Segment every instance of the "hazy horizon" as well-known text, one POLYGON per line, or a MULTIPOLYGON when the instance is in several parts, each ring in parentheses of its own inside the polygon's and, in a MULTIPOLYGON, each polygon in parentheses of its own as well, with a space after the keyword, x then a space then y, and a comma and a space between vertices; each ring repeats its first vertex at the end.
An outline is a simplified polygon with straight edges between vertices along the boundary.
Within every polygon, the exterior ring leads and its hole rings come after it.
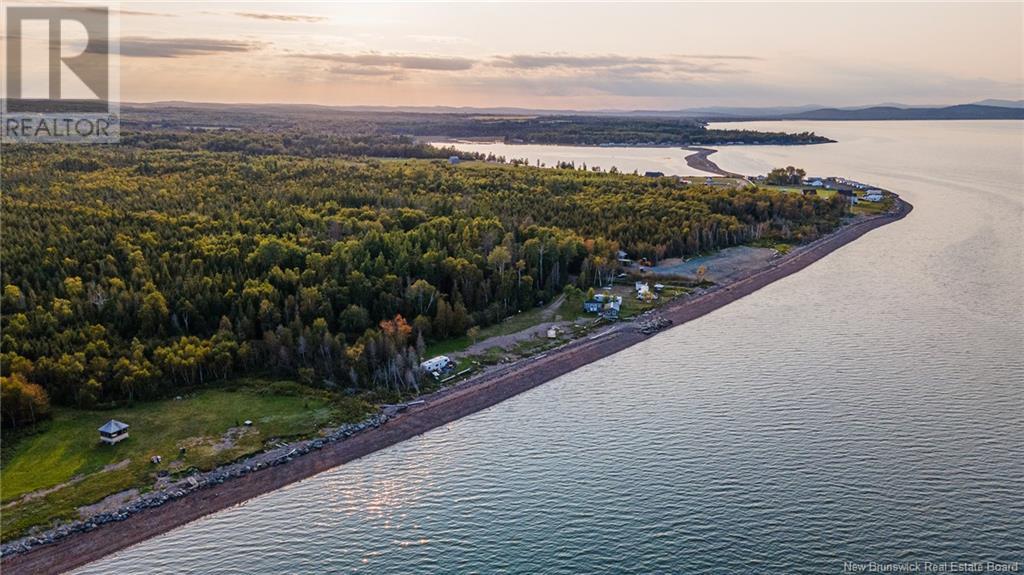
POLYGON ((664 110, 699 107, 857 106, 896 102, 907 105, 948 105, 990 99, 1022 100, 1024 4, 1018 3, 970 4, 592 4, 398 4, 125 2, 120 2, 121 100, 125 102, 184 101, 188 102, 356 106, 513 107, 560 110, 664 110))

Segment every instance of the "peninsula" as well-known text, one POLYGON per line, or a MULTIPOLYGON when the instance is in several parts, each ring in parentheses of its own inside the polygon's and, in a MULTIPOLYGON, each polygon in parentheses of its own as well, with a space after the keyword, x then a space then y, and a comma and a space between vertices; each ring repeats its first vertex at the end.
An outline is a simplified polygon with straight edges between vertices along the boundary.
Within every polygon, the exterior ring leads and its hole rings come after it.
POLYGON ((691 321, 804 268, 872 230, 904 218, 913 206, 891 195, 887 212, 853 218, 821 238, 799 246, 759 267, 750 269, 730 280, 708 286, 641 315, 631 322, 612 323, 588 336, 566 342, 542 354, 489 368, 474 376, 384 411, 359 426, 345 426, 334 432, 282 446, 269 455, 205 473, 182 482, 164 498, 106 514, 49 536, 31 538, 4 548, 3 567, 6 574, 60 572, 74 568, 201 517, 376 451, 497 403, 582 366, 642 342, 666 328, 691 321))
POLYGON ((888 191, 858 205, 851 189, 805 190, 724 172, 708 159, 711 148, 697 148, 687 160, 726 178, 625 174, 565 165, 541 168, 510 160, 434 147, 406 135, 329 131, 300 136, 302 117, 280 129, 251 129, 243 115, 221 118, 241 128, 181 126, 177 119, 216 121, 170 112, 160 127, 131 114, 122 146, 103 148, 9 147, 2 166, 7 224, 3 296, 5 425, 11 428, 3 454, 3 567, 11 573, 60 570, 452 420, 710 311, 806 265, 869 230, 902 217, 910 208, 888 191), (39 471, 38 454, 71 453, 39 471))

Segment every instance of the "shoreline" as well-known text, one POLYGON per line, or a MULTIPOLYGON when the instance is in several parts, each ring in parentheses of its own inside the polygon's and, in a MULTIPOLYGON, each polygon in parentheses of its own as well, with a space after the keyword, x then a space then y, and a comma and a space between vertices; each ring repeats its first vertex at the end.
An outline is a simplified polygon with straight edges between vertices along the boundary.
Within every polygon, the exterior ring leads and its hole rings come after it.
POLYGON ((707 314, 806 267, 870 231, 901 219, 911 212, 913 206, 897 197, 894 209, 887 213, 867 217, 842 226, 830 234, 794 250, 770 264, 729 283, 714 287, 698 296, 671 303, 647 313, 636 323, 618 323, 595 335, 573 341, 538 357, 524 359, 472 378, 420 398, 424 402, 345 440, 326 444, 314 454, 299 456, 285 464, 267 467, 209 487, 89 530, 80 532, 2 559, 0 566, 6 574, 66 572, 210 514, 359 458, 491 406, 588 364, 628 348, 653 336, 664 326, 677 326, 707 314), (644 328, 643 324, 659 326, 651 330, 644 328))
POLYGON ((719 150, 705 147, 685 146, 681 148, 686 151, 696 152, 686 156, 684 159, 689 167, 702 171, 725 177, 738 178, 746 180, 745 176, 721 169, 715 162, 709 159, 710 155, 717 152, 719 150))

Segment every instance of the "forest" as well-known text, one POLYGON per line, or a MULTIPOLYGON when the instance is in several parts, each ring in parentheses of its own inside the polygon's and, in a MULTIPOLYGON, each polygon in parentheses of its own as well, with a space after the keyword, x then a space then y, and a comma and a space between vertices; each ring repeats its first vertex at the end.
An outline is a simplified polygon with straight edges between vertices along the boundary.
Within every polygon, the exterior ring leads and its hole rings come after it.
POLYGON ((121 146, 5 145, 2 172, 4 239, 2 246, 2 358, 5 404, 25 407, 3 416, 5 426, 22 425, 49 411, 49 404, 91 407, 170 395, 179 390, 239 375, 275 374, 338 392, 415 393, 423 381, 418 365, 426 343, 460 335, 550 300, 571 284, 584 289, 605 282, 616 269, 616 250, 653 259, 689 255, 762 239, 809 240, 833 229, 848 209, 844 201, 758 189, 711 189, 672 179, 515 165, 492 161, 449 162, 430 158, 447 154, 403 139, 302 139, 244 132, 129 134, 121 146), (371 158, 366 151, 412 158, 371 158))
POLYGON ((576 145, 652 145, 675 146, 737 143, 750 144, 815 144, 831 142, 829 138, 807 132, 795 134, 746 130, 707 129, 705 122, 694 118, 567 114, 559 115, 346 110, 317 106, 184 104, 175 106, 129 105, 122 108, 122 127, 137 131, 201 131, 219 127, 237 130, 255 130, 262 133, 289 132, 309 134, 409 136, 419 138, 475 138, 517 143, 576 145))

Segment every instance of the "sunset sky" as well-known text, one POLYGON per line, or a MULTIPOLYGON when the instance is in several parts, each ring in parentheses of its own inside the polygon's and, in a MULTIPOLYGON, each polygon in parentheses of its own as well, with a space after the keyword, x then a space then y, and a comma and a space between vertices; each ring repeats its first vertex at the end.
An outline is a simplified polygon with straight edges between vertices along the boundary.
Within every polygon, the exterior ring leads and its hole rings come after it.
POLYGON ((125 101, 185 100, 215 102, 270 102, 342 105, 410 105, 507 106, 576 109, 665 109, 700 106, 855 105, 894 102, 909 104, 952 104, 991 98, 1022 99, 1024 3, 994 4, 707 4, 385 4, 210 2, 193 3, 121 2, 121 98, 125 101))

